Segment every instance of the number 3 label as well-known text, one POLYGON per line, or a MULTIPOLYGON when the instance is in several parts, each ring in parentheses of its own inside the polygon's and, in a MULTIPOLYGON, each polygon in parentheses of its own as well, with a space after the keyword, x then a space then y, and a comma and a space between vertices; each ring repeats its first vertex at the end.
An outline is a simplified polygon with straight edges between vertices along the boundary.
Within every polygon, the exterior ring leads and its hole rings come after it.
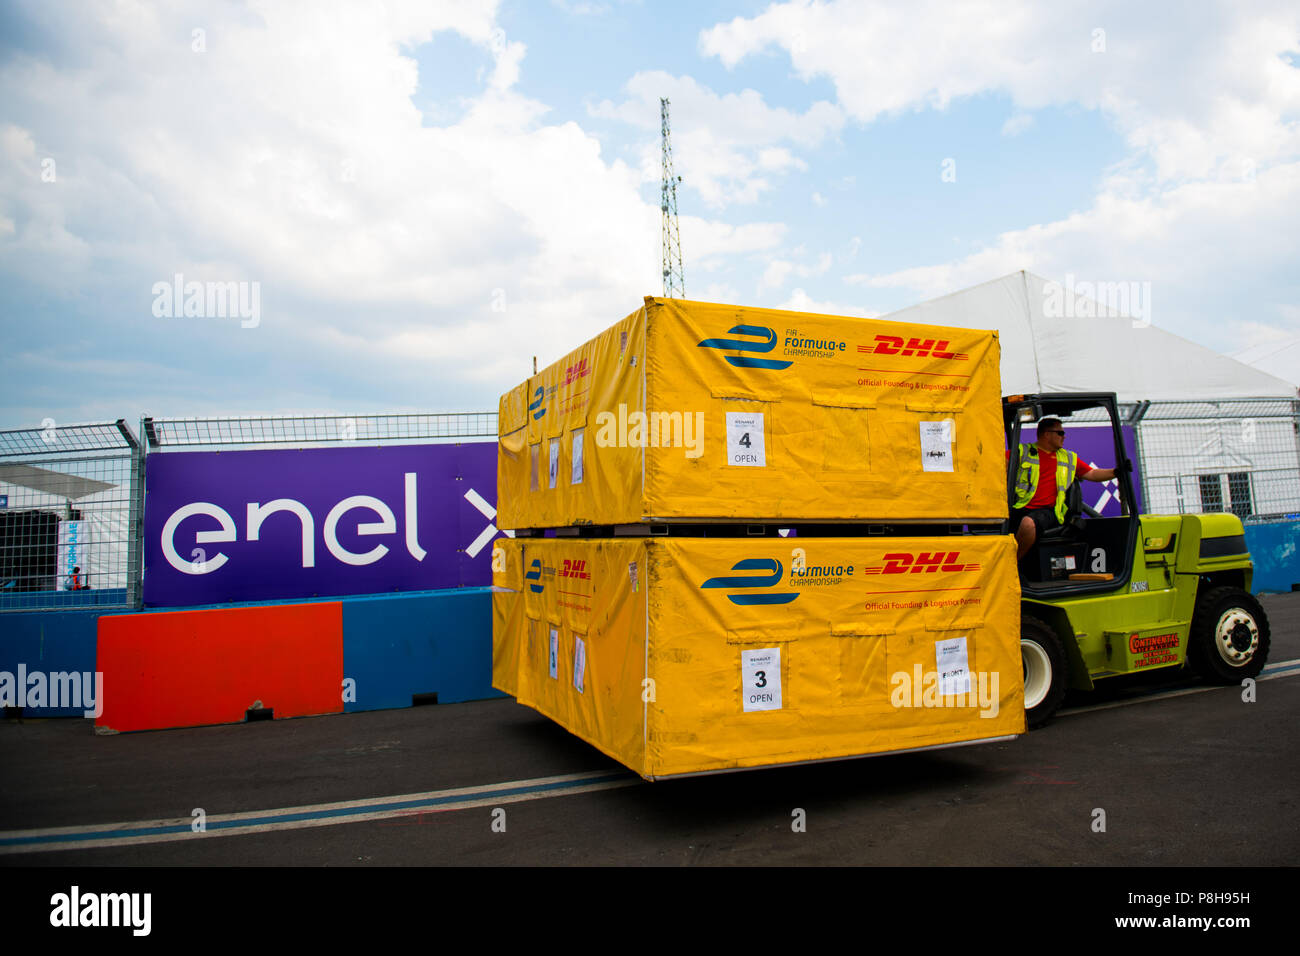
POLYGON ((741 674, 742 708, 744 712, 775 710, 783 709, 781 678, 781 647, 759 649, 742 649, 741 654, 741 674))

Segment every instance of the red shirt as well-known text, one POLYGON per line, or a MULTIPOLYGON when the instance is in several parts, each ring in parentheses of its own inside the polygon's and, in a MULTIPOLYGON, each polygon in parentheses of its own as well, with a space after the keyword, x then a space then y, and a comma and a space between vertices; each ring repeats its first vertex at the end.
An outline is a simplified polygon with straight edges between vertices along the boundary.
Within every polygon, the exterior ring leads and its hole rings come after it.
MULTIPOLYGON (((1055 453, 1045 452, 1039 449, 1039 479, 1035 493, 1028 504, 1023 507, 1028 510, 1055 506, 1057 492, 1056 481, 1057 462, 1055 453)), ((1089 474, 1093 470, 1081 457, 1077 459, 1075 475, 1076 480, 1089 474)), ((1009 461, 1010 455, 1009 449, 1006 454, 1009 461)))

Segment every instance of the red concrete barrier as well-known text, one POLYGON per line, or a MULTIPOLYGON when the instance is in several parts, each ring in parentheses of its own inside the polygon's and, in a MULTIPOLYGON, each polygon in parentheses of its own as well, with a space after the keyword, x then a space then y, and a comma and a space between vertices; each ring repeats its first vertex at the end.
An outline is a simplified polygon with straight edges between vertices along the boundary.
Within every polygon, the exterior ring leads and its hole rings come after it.
POLYGON ((341 602, 329 602, 103 616, 99 619, 96 669, 103 672, 103 710, 95 726, 116 732, 242 722, 251 707, 273 708, 275 718, 342 712, 343 647, 341 602))

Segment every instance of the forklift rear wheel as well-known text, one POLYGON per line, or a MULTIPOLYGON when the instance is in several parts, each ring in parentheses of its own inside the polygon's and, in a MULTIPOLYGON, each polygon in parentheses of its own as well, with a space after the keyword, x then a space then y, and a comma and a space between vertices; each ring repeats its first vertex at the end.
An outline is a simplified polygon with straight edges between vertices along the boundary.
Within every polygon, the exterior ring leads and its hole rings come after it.
POLYGON ((1258 601, 1246 591, 1235 587, 1219 587, 1208 591, 1198 599, 1189 637, 1188 662, 1199 675, 1214 683, 1234 684, 1245 678, 1255 678, 1266 663, 1270 642, 1269 622, 1258 601))
POLYGON ((1050 626, 1033 617, 1022 617, 1021 636, 1022 661, 1024 672, 1024 685, 1025 705, 1028 727, 1032 729, 1043 725, 1053 716, 1064 698, 1067 683, 1066 662, 1064 650, 1059 639, 1050 626))

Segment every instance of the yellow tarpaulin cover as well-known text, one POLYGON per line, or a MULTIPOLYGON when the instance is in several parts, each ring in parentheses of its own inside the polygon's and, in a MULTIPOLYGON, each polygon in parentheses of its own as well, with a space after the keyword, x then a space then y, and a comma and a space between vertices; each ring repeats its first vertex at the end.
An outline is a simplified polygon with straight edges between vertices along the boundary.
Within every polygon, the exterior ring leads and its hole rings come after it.
POLYGON ((1007 514, 999 381, 999 346, 996 333, 647 297, 643 307, 502 397, 500 404, 498 486, 501 528, 536 528, 666 521, 1002 521, 1007 514))
POLYGON ((499 613, 494 613, 494 684, 647 778, 951 745, 1025 732, 1019 629, 1019 591, 1013 540, 1008 535, 916 538, 684 538, 536 539, 497 543, 507 554, 496 578, 499 613))

